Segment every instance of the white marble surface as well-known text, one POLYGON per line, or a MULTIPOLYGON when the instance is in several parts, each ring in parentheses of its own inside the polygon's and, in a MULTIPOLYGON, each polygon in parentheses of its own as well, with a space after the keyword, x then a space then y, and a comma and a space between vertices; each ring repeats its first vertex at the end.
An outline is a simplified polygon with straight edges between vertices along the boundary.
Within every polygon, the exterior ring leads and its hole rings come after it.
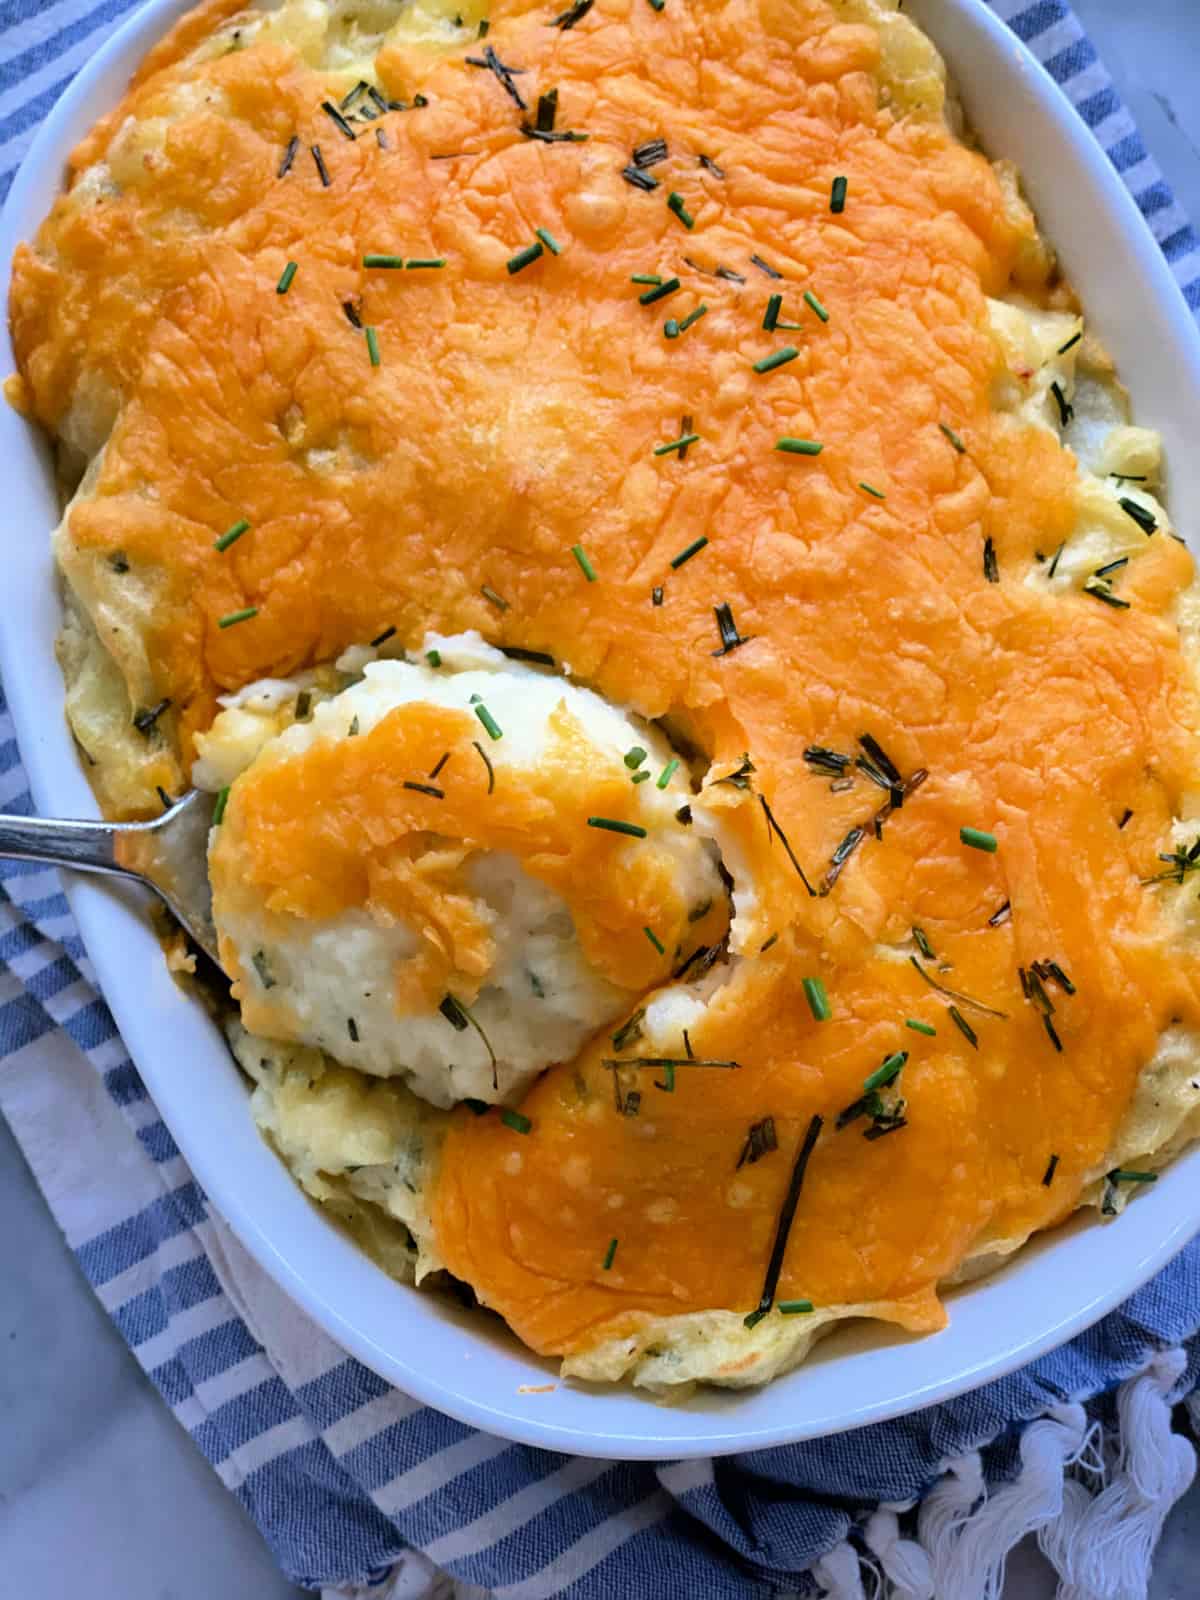
MULTIPOLYGON (((254 1527, 204 1463, 143 1376, 89 1290, 48 1214, 7 1129, 0 1123, 0 1548, 0 1593, 8 1600, 279 1600, 302 1595, 281 1577, 254 1527)), ((1200 0, 1074 0, 1178 197, 1197 220, 1200 212, 1200 0)), ((1200 1592, 1200 1486, 1175 1509, 1157 1557, 1151 1600, 1194 1600, 1200 1592)), ((1011 1562, 1004 1600, 1050 1600, 1055 1586, 1035 1550, 1022 1549, 1011 1562)))

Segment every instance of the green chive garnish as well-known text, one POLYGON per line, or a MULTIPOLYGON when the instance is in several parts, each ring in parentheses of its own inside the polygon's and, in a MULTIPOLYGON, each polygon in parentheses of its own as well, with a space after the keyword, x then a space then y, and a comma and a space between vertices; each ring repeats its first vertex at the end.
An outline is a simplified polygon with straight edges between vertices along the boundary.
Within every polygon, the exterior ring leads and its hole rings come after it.
POLYGON ((783 1315, 807 1314, 813 1312, 814 1308, 813 1302, 806 1300, 794 1300, 790 1301, 779 1301, 776 1309, 783 1315))
POLYGON ((648 289, 638 297, 640 305, 649 305, 675 292, 682 286, 679 277, 673 277, 664 281, 660 281, 653 287, 648 289))
POLYGON ((664 456, 670 453, 687 449, 692 444, 700 441, 700 436, 695 433, 687 433, 668 443, 655 447, 652 453, 656 456, 664 456))
POLYGON ((276 285, 276 294, 281 295, 286 294, 295 276, 297 269, 297 262, 289 260, 286 265, 276 285))
POLYGON ((797 358, 799 353, 798 348, 791 346, 786 346, 753 363, 753 370, 759 374, 765 374, 797 358))
POLYGON ((706 303, 702 303, 678 323, 678 330, 681 334, 685 332, 706 314, 708 309, 706 303))
POLYGON ((648 939, 660 955, 665 954, 665 947, 650 927, 646 926, 642 929, 648 939))
POLYGON ((799 437, 785 436, 776 441, 775 449, 781 452, 809 456, 816 456, 820 454, 823 448, 823 443, 799 437))
POLYGON ((229 786, 223 786, 218 793, 212 817, 212 826, 219 826, 223 821, 228 801, 230 790, 229 786))
POLYGON ((680 764, 679 758, 672 758, 666 765, 656 781, 656 789, 665 790, 668 786, 671 779, 680 764))
POLYGON ((477 702, 473 708, 476 715, 493 741, 498 741, 502 736, 502 730, 486 707, 482 702, 477 702))
POLYGON ((998 842, 995 836, 988 832, 971 827, 961 827, 959 836, 962 843, 970 847, 989 853, 996 853, 998 849, 998 842))
POLYGON ((831 190, 830 211, 834 214, 841 214, 844 210, 848 184, 846 176, 838 176, 833 179, 831 190))
POLYGON ((816 1021, 830 1020, 832 1012, 823 980, 815 977, 807 977, 802 980, 802 986, 812 1014, 816 1021))
POLYGON ((553 255, 557 256, 561 254, 563 248, 546 228, 539 227, 534 230, 538 238, 553 255))
POLYGON ((540 241, 536 241, 517 253, 509 259, 506 265, 509 275, 514 275, 530 265, 544 254, 544 246, 540 241))
POLYGON ((373 253, 366 253, 362 258, 362 264, 364 268, 373 269, 403 269, 405 265, 404 258, 397 255, 373 253))
POLYGON ((640 285, 661 286, 664 281, 660 275, 654 274, 639 274, 631 275, 630 281, 635 284, 640 285))
POLYGON ((823 322, 827 323, 830 319, 830 315, 812 290, 805 290, 803 294, 804 300, 819 318, 823 322))
POLYGON ((532 1121, 520 1112, 505 1107, 500 1110, 500 1121, 507 1127, 520 1134, 528 1134, 532 1128, 532 1121))
POLYGON ((368 326, 364 329, 370 362, 373 367, 378 367, 380 363, 380 354, 376 329, 372 326, 368 326))
POLYGON ((709 541, 707 536, 700 536, 682 550, 671 560, 670 565, 672 569, 678 569, 706 546, 709 541))
POLYGON ((639 825, 619 820, 600 817, 587 817, 587 825, 591 827, 637 838, 647 838, 647 830, 639 825))
POLYGON ((214 549, 222 552, 228 548, 250 529, 251 524, 245 519, 239 519, 220 537, 214 541, 214 549))
POLYGON ((769 297, 762 325, 764 331, 775 331, 782 305, 782 294, 774 293, 769 297))
POLYGON ((606 1271, 610 1270, 618 1247, 618 1239, 613 1237, 610 1241, 606 1251, 602 1265, 602 1270, 606 1271))
POLYGON ((664 325, 664 335, 669 339, 674 339, 679 337, 680 331, 680 324, 678 320, 674 319, 669 319, 664 325))
POLYGON ((666 0, 648 0, 649 5, 657 12, 664 11, 666 0))
POLYGON ((435 270, 444 268, 446 264, 446 258, 409 258, 404 263, 406 270, 435 270))
POLYGON ((1150 1172, 1118 1168, 1111 1171, 1105 1175, 1111 1182, 1150 1183, 1157 1181, 1158 1174, 1150 1172))
POLYGON ((636 785, 649 780, 651 775, 648 770, 644 769, 633 773, 631 781, 636 785))
POLYGON ((639 746, 635 746, 626 752, 623 758, 624 765, 632 771, 640 767, 647 758, 647 751, 639 746))
POLYGON ((222 629, 253 619, 258 613, 258 607, 247 607, 228 614, 218 619, 218 627, 222 629))
POLYGON ((435 648, 426 651, 426 659, 433 668, 440 668, 442 661, 440 652, 435 648))
POLYGON ((898 1051, 889 1055, 874 1072, 868 1075, 863 1084, 864 1093, 868 1093, 888 1085, 896 1078, 908 1059, 907 1051, 898 1051))
POLYGON ((876 499, 882 501, 886 499, 886 494, 865 481, 859 481, 857 486, 867 494, 876 499))
POLYGON ((905 1026, 910 1029, 921 1034, 932 1037, 936 1036, 936 1028, 929 1024, 917 1019, 909 1018, 905 1020, 905 1026))
POLYGON ((571 546, 571 552, 587 581, 591 583, 596 581, 596 574, 587 553, 581 543, 571 546))
POLYGON ((938 427, 957 453, 962 454, 966 453, 966 446, 956 432, 946 424, 939 422, 938 427))
POLYGON ((687 210, 683 196, 679 193, 674 191, 668 196, 667 203, 668 209, 673 212, 688 230, 694 229, 694 219, 687 210))

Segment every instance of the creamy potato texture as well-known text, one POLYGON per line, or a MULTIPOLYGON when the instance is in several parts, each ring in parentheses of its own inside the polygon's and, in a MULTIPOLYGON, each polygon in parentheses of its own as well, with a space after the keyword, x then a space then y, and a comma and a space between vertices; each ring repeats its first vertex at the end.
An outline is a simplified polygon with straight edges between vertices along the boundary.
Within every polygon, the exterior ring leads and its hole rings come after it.
MULTIPOLYGON (((230 947, 248 1022, 284 1038, 235 1033, 263 1127, 305 1185, 397 1273, 447 1268, 568 1373, 656 1384, 761 1382, 799 1360, 818 1333, 851 1314, 931 1331, 946 1317, 939 1291, 1091 1202, 1116 1213, 1196 1127, 1199 617, 1192 563, 1163 504, 1158 438, 1132 421, 1120 384, 1005 167, 966 146, 937 52, 890 0, 598 0, 589 8, 288 1, 269 13, 209 0, 151 55, 122 105, 75 152, 71 187, 13 269, 14 397, 57 438, 70 501, 54 543, 69 593, 61 650, 72 722, 107 810, 140 816, 190 780, 232 789, 213 868, 229 874, 230 947), (557 703, 586 688, 611 716, 677 748, 679 795, 643 840, 588 829, 588 785, 614 786, 629 822, 660 798, 585 747, 546 793, 544 743, 502 759, 487 795, 476 711, 438 690, 422 654, 429 631, 550 658, 557 703), (392 1047, 401 973, 428 956, 408 1013, 474 1047, 437 1009, 444 984, 509 995, 512 1062, 534 1037, 501 970, 568 907, 556 959, 611 986, 579 1002, 530 1085, 432 1042, 416 1068, 392 1047), (421 914, 362 887, 360 867, 423 831, 421 805, 446 807, 433 832, 498 875, 481 882, 463 855, 421 914), (681 919, 712 848, 731 881, 732 920, 689 937, 681 919), (510 1106, 436 1111, 383 1071, 397 1061, 423 1093, 450 1100, 459 1071, 510 1106), (351 1039, 343 996, 370 971, 371 1038, 351 1039), (641 916, 642 875, 674 851, 657 900, 672 937, 641 916), (444 801, 407 790, 449 748, 444 801), (261 904, 238 900, 241 871, 261 875, 261 904), (455 894, 466 906, 461 941, 445 921, 455 894), (785 1194, 799 1181, 794 1221, 780 1232, 785 1194)), ((543 706, 486 749, 558 715, 543 706)))

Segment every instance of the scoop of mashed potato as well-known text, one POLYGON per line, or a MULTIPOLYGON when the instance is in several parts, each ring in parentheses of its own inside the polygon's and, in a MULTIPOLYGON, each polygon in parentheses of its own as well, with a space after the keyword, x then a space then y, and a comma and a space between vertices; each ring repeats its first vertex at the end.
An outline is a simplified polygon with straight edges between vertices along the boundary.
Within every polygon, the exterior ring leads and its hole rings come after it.
POLYGON ((424 661, 369 659, 356 682, 325 699, 300 698, 309 715, 281 729, 297 699, 280 684, 238 696, 206 735, 198 777, 231 779, 222 819, 211 835, 209 859, 220 951, 247 1028, 254 1034, 313 1046, 364 1072, 403 1079, 423 1098, 442 1107, 464 1099, 515 1101, 540 1070, 574 1056, 594 1031, 624 1014, 698 948, 721 941, 730 912, 714 845, 689 825, 687 776, 660 733, 588 691, 469 638, 430 640, 424 661))

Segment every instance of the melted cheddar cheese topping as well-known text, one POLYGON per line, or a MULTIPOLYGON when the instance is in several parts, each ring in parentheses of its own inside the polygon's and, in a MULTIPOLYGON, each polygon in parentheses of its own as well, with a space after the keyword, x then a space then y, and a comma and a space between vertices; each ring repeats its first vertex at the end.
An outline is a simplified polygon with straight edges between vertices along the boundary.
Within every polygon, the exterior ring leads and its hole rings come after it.
MULTIPOLYGON (((456 1111, 429 1187, 437 1254, 534 1349, 573 1358, 673 1318, 756 1307, 794 1157, 815 1115, 823 1119, 784 1256, 776 1298, 858 1308, 918 1330, 941 1324, 937 1287, 969 1256, 1063 1219, 1099 1173, 1163 1031, 1200 1024, 1195 948, 1174 934, 1151 876, 1200 778, 1199 709, 1177 622, 1193 563, 1160 514, 1133 521, 1115 486, 1084 482, 1054 420, 1070 389, 1036 391, 1036 418, 1011 399, 1037 388, 1012 326, 993 327, 988 298, 1022 297, 1030 315, 1073 309, 1012 183, 945 125, 936 58, 883 0, 717 0, 702 6, 600 0, 570 28, 548 26, 554 6, 496 0, 486 41, 431 21, 393 30, 373 61, 382 98, 407 103, 341 135, 321 107, 351 84, 278 35, 195 53, 233 8, 217 0, 185 21, 74 160, 90 173, 154 118, 162 134, 120 182, 63 200, 14 268, 13 326, 29 410, 98 459, 64 521, 58 555, 137 706, 165 700, 162 759, 183 774, 224 690, 307 668, 389 628, 412 649, 430 627, 547 652, 604 697, 668 724, 711 764, 704 800, 721 809, 757 893, 735 922, 735 961, 689 1031, 697 1056, 738 1063, 730 1071, 680 1066, 668 1088, 627 1053, 643 1093, 636 1117, 614 1106, 611 1037, 545 1074, 521 1103, 530 1130, 456 1111), (1117 578, 1076 581, 1050 564, 1098 493, 1133 552, 1117 578), (881 1061, 901 1050, 905 1126, 883 1138, 869 1116, 836 1125, 881 1061), (737 1166, 751 1126, 770 1118, 778 1147, 737 1166), (661 136, 670 154, 628 181, 633 147, 661 136), (555 140, 536 137, 539 96, 557 91, 555 140), (404 269, 363 264, 373 254, 445 263, 404 269), (814 745, 848 758, 842 774, 805 758, 814 745), (251 527, 222 553, 213 541, 240 518, 251 527), (521 76, 470 64, 486 47, 521 76), (1072 987, 1025 976, 1053 962, 1072 987), (830 211, 834 177, 847 177, 845 209, 830 211), (749 782, 720 784, 750 754, 749 782)), ((376 781, 405 730, 383 723, 353 758, 373 766, 369 803, 350 805, 359 769, 311 761, 300 782, 256 783, 255 887, 321 911, 365 894, 361 850, 418 826, 416 800, 376 781)), ((491 828, 536 826, 538 787, 496 796, 491 828)), ((563 871, 607 872, 601 839, 555 839, 563 871)), ((424 738, 457 749, 469 730, 445 721, 424 738)), ((752 1341, 721 1377, 754 1365, 752 1341)))

